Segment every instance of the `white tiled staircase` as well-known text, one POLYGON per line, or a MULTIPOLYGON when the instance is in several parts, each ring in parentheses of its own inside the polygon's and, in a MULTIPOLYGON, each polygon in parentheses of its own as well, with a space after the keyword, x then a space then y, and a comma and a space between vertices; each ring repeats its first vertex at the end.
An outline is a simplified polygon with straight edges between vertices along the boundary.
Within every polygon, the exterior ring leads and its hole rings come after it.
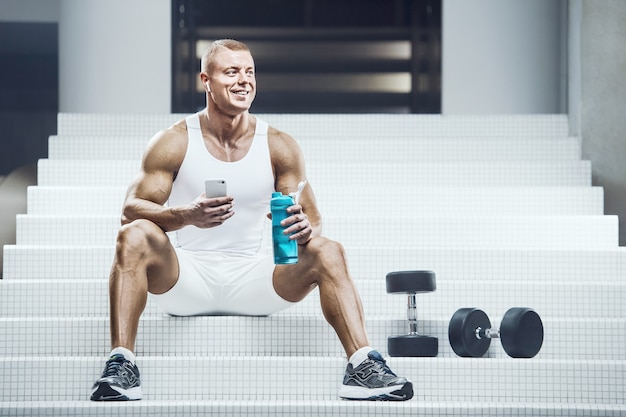
POLYGON ((4 247, 4 278, 0 283, 0 416, 499 416, 626 416, 626 250, 618 246, 618 218, 603 214, 603 189, 591 185, 591 163, 581 160, 579 139, 567 136, 567 117, 556 115, 479 116, 373 115, 260 115, 264 120, 296 137, 305 153, 308 173, 325 220, 325 234, 345 244, 352 273, 362 297, 372 344, 387 355, 386 336, 406 333, 406 297, 385 294, 385 274, 394 270, 429 269, 437 273, 437 292, 418 296, 419 331, 439 338, 438 358, 388 358, 392 369, 414 381, 415 397, 406 403, 345 402, 336 397, 345 365, 342 348, 321 314, 317 292, 290 309, 270 317, 206 317, 174 318, 163 315, 150 300, 141 322, 137 350, 145 400, 129 403, 93 403, 88 400, 91 384, 100 375, 109 347, 107 283, 125 188, 137 169, 144 146, 154 133, 180 119, 183 115, 141 115, 59 114, 58 135, 49 138, 49 158, 39 162, 38 186, 28 189, 28 213, 17 217, 17 245, 4 247), (496 327, 509 306, 532 306, 542 317, 546 334, 541 352, 534 359, 509 359, 496 339, 484 359, 457 358, 447 340, 447 325, 458 307, 484 308, 496 327))

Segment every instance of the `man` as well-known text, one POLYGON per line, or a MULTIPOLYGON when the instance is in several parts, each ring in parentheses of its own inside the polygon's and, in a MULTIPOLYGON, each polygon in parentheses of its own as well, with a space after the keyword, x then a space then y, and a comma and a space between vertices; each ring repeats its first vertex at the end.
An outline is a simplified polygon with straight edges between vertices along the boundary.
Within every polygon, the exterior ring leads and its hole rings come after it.
POLYGON ((349 360, 339 396, 348 399, 379 400, 407 400, 413 396, 412 382, 392 373, 378 352, 369 347, 360 298, 349 274, 343 246, 320 235, 322 222, 311 186, 305 185, 298 203, 288 209, 290 216, 283 221, 284 233, 298 242, 299 262, 291 265, 274 265, 272 257, 260 252, 260 244, 272 192, 292 193, 306 177, 303 155, 294 139, 253 116, 248 111, 255 97, 256 89, 254 62, 247 45, 233 40, 217 40, 202 57, 200 78, 206 91, 207 108, 154 135, 144 154, 140 171, 127 191, 110 279, 110 323, 112 351, 102 376, 93 386, 91 400, 139 400, 142 396, 139 375, 133 354, 139 321, 149 293, 166 313, 179 316, 220 314, 269 315, 297 303, 318 286, 324 315, 336 332, 349 360), (226 178, 229 196, 208 199, 204 193, 204 179, 211 177, 226 178), (173 232, 172 240, 165 232, 173 232))

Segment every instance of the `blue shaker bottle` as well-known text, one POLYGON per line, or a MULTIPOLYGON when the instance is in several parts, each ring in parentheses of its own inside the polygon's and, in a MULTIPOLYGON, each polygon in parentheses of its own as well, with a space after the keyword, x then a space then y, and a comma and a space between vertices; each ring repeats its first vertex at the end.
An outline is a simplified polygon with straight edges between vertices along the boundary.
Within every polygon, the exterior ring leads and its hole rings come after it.
POLYGON ((272 216, 272 235, 274 259, 274 264, 293 264, 298 262, 298 250, 296 240, 290 240, 288 235, 283 234, 284 227, 279 223, 291 215, 285 210, 289 207, 295 204, 292 196, 284 195, 280 192, 273 192, 270 204, 270 208, 272 216))

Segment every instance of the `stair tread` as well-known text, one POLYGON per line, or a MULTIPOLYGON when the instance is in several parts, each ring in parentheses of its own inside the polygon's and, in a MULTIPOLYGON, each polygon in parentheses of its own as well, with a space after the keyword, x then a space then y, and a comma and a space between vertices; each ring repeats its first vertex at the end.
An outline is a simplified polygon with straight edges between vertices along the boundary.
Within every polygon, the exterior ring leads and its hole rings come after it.
MULTIPOLYGON (((565 286, 562 282, 476 281, 439 281, 437 291, 419 297, 421 317, 451 316, 454 311, 461 306, 471 306, 477 303, 492 315, 502 315, 512 305, 534 307, 542 316, 551 317, 567 316, 610 317, 621 317, 625 314, 626 282, 570 282, 565 286), (590 305, 587 298, 592 293, 604 302, 597 305, 590 305)), ((34 280, 7 280, 1 283, 0 300, 0 311, 2 316, 39 316, 43 314, 70 315, 78 314, 99 315, 108 312, 108 279, 38 279, 34 280), (28 297, 20 297, 21 292, 28 292, 28 297)), ((355 280, 367 315, 394 315, 403 318, 406 314, 406 296, 386 294, 385 280, 355 280)), ((320 311, 319 294, 317 290, 300 302, 275 315, 309 314, 320 311)), ((144 315, 163 315, 161 311, 150 297, 144 315)))
POLYGON ((432 417, 506 415, 579 416, 594 413, 608 417, 622 417, 626 411, 626 405, 600 403, 591 405, 572 399, 567 402, 553 402, 526 404, 508 401, 500 401, 496 398, 485 403, 478 403, 470 401, 428 401, 415 399, 403 402, 376 402, 346 401, 338 399, 303 400, 293 399, 263 399, 228 401, 224 400, 168 400, 148 399, 132 402, 118 402, 96 403, 86 400, 68 401, 0 402, 0 413, 3 409, 10 416, 25 416, 39 415, 44 410, 54 415, 78 415, 82 417, 119 416, 131 416, 170 417, 174 415, 184 415, 188 417, 218 416, 223 417, 240 417, 249 415, 292 416, 305 417, 309 416, 350 415, 366 417, 395 416, 412 417, 416 415, 427 415, 432 417))
MULTIPOLYGON (((570 398, 584 398, 588 401, 623 404, 622 376, 626 370, 626 360, 509 359, 437 358, 395 358, 388 358, 388 365, 399 375, 403 375, 413 381, 417 400, 458 400, 490 401, 494 393, 481 387, 499 384, 498 395, 503 400, 524 402, 553 403, 556 395, 565 402, 570 398), (558 384, 562 377, 567 377, 568 384, 558 384)), ((137 362, 142 375, 142 384, 146 398, 179 399, 220 399, 243 400, 284 398, 295 396, 304 401, 314 399, 335 399, 343 377, 346 359, 338 357, 270 357, 266 356, 206 357, 174 357, 151 356, 139 357, 137 362), (247 392, 245 387, 255 388, 253 392, 247 392)), ((23 382, 29 381, 29 389, 17 394, 24 400, 75 400, 86 398, 90 387, 103 368, 105 359, 101 357, 84 357, 70 358, 62 356, 49 358, 34 357, 0 358, 0 363, 12 377, 10 381, 0 381, 0 394, 5 398, 16 398, 8 394, 23 382), (63 385, 55 385, 54 381, 65 381, 63 385)))
MULTIPOLYGON (((336 183, 338 178, 342 178, 343 183, 365 184, 369 187, 385 187, 392 183, 410 186, 420 185, 437 186, 539 186, 591 186, 591 161, 577 160, 566 162, 522 163, 518 162, 468 163, 423 163, 418 164, 385 162, 376 165, 378 169, 372 169, 372 163, 347 163, 343 164, 312 162, 307 163, 307 177, 319 188, 336 183)), ((58 185, 107 186, 126 186, 135 176, 140 166, 140 160, 63 160, 41 159, 38 164, 38 184, 44 186, 58 185)))
MULTIPOLYGON (((348 246, 371 240, 382 246, 397 244, 424 246, 499 246, 513 247, 610 248, 619 246, 619 219, 616 215, 575 216, 392 216, 384 221, 374 221, 372 216, 357 216, 326 216, 324 223, 325 235, 348 246)), ((56 244, 65 245, 73 243, 88 245, 113 244, 120 226, 119 215, 85 215, 81 216, 41 215, 27 215, 17 215, 16 234, 16 244, 56 244)), ((265 248, 269 250, 270 222, 265 227, 265 248)))
MULTIPOLYGON (((311 356, 343 356, 343 351, 333 330, 319 312, 317 314, 281 315, 266 317, 204 316, 177 318, 165 316, 143 316, 140 321, 140 332, 135 351, 141 355, 190 356, 226 355, 311 356), (250 339, 255 343, 244 343, 250 339)), ((109 315, 90 317, 0 317, 0 333, 7 337, 0 341, 0 356, 55 356, 60 351, 72 351, 75 356, 106 355, 109 344, 109 315), (78 333, 84 341, 77 345, 71 337, 78 333)), ((626 336, 623 331, 626 325, 626 317, 602 318, 602 326, 597 326, 598 319, 590 317, 574 317, 562 318, 542 317, 545 330, 545 339, 538 357, 545 359, 576 359, 581 360, 626 359, 626 351, 612 347, 626 345, 626 336), (594 328, 593 338, 589 338, 580 328, 594 328)), ((407 320, 403 317, 365 315, 370 344, 387 355, 387 336, 407 334, 408 330, 407 320)), ((419 333, 438 338, 438 357, 456 357, 448 342, 448 316, 419 319, 417 329, 419 333)), ((507 358, 499 341, 494 341, 485 356, 492 358, 507 358)), ((500 317, 491 317, 494 327, 499 327, 500 317)))

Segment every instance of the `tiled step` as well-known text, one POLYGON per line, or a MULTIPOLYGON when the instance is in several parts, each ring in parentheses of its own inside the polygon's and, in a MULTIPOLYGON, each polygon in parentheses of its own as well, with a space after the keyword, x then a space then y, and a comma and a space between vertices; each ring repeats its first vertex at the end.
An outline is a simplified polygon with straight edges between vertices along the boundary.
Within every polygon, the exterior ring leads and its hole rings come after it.
POLYGON ((3 253, 3 282, 24 279, 103 279, 108 277, 114 255, 114 245, 100 246, 27 246, 5 245, 3 253))
MULTIPOLYGON (((259 118, 295 137, 319 136, 342 137, 353 135, 378 138, 393 137, 439 136, 464 138, 509 136, 526 137, 565 137, 569 131, 567 115, 547 115, 543 114, 523 115, 442 115, 388 114, 254 114, 259 118)), ((149 137, 184 118, 187 114, 106 114, 58 113, 57 134, 62 135, 93 135, 96 131, 98 135, 109 136, 128 135, 149 137)))
MULTIPOLYGON (((568 186, 572 187, 591 186, 591 167, 590 160, 552 163, 508 163, 496 162, 485 164, 472 163, 468 164, 417 164, 381 163, 376 165, 354 162, 344 164, 313 162, 307 164, 307 176, 316 189, 332 186, 386 188, 391 184, 395 187, 503 187, 568 186)), ((63 160, 41 159, 38 163, 38 186, 126 187, 138 172, 140 162, 133 160, 63 160)))
POLYGON ((193 401, 185 400, 174 401, 146 400, 128 403, 93 403, 85 401, 0 402, 0 415, 14 417, 51 416, 110 417, 169 417, 174 416, 197 417, 287 416, 309 417, 332 416, 357 417, 379 417, 383 416, 406 417, 422 416, 439 417, 462 416, 530 416, 557 417, 597 415, 605 417, 622 417, 626 412, 626 405, 600 403, 590 404, 575 402, 560 402, 524 404, 517 402, 500 401, 496 399, 479 403, 470 401, 431 401, 385 402, 377 403, 357 401, 325 400, 314 400, 300 401, 296 399, 280 399, 225 402, 221 400, 208 401, 202 400, 193 401))
MULTIPOLYGON (((437 318, 450 317, 458 308, 478 306, 493 317, 501 317, 508 308, 518 306, 534 308, 542 317, 551 318, 591 317, 602 318, 618 318, 626 316, 626 283, 563 283, 530 281, 516 282, 484 281, 439 281, 435 293, 418 296, 420 318, 437 318)), ((0 284, 0 317, 71 316, 100 316, 108 314, 108 280, 60 280, 46 279, 42 280, 3 280, 0 284)), ((385 280, 356 281, 367 316, 406 317, 407 296, 386 293, 385 280)), ((316 289, 310 296, 277 315, 320 314, 319 294, 316 289)), ((150 297, 144 314, 154 316, 163 314, 150 297)))
MULTIPOLYGON (((559 248, 563 249, 584 248, 588 249, 613 248, 618 246, 618 216, 540 216, 524 217, 520 216, 476 217, 397 217, 389 210, 384 221, 376 221, 371 217, 344 217, 326 216, 324 220, 325 235, 347 246, 363 245, 375 241, 377 246, 397 245, 402 246, 461 247, 559 248)), ((120 225, 120 216, 92 216, 88 217, 68 216, 18 215, 16 221, 16 245, 80 245, 97 246, 114 244, 120 225)), ((270 231, 268 223, 267 237, 270 231)))
MULTIPOLYGON (((310 316, 300 315, 291 316, 249 317, 221 316, 217 317, 184 317, 148 316, 141 319, 136 351, 139 356, 299 356, 341 357, 344 353, 335 333, 320 314, 310 316)), ((109 317, 28 317, 0 318, 0 333, 5 336, 0 341, 0 356, 57 356, 61 352, 71 352, 75 356, 106 356, 109 351, 109 317)), ((620 360, 626 360, 626 319, 575 318, 543 319, 545 338, 537 359, 620 360), (593 329, 593 338, 585 329, 593 329)), ((406 334, 408 330, 407 319, 398 318, 371 317, 366 320, 370 344, 387 356, 387 337, 406 334)), ((456 357, 448 341, 448 318, 418 320, 418 333, 435 337, 439 340, 439 357, 456 357)), ((499 340, 493 340, 486 355, 491 358, 508 358, 499 340)), ((493 327, 499 328, 501 317, 489 317, 493 327)))
MULTIPOLYGON (((324 215, 343 214, 347 203, 351 205, 351 212, 357 216, 378 214, 390 210, 389 199, 394 198, 404 201, 414 201, 414 204, 395 204, 392 210, 397 215, 408 216, 449 216, 522 215, 526 216, 543 215, 604 215, 603 201, 604 195, 602 187, 477 188, 408 188, 397 187, 377 188, 361 187, 349 188, 336 186, 316 189, 317 204, 324 215)), ((49 187, 33 186, 28 188, 28 202, 27 213, 33 215, 120 215, 126 192, 126 187, 49 187)))
POLYGON ((27 213, 38 215, 83 215, 87 213, 91 215, 98 215, 105 214, 116 215, 121 215, 122 206, 126 195, 126 187, 76 187, 54 186, 49 187, 35 186, 30 186, 27 190, 27 213))
MULTIPOLYGON (((326 138, 312 137, 296 138, 308 161, 343 162, 356 158, 361 162, 379 163, 384 161, 423 163, 446 162, 480 162, 509 161, 548 162, 576 160, 581 159, 580 145, 576 138, 553 138, 548 140, 544 138, 487 138, 483 139, 427 138, 418 137, 404 138, 367 138, 357 137, 326 138)), ((107 159, 111 160, 126 159, 140 160, 145 150, 149 138, 142 136, 115 136, 111 137, 93 136, 50 136, 48 158, 53 159, 81 159, 88 160, 107 159)))
MULTIPOLYGON (((551 403, 561 398, 563 402, 616 404, 624 405, 623 379, 626 371, 626 361, 608 361, 439 358, 392 358, 388 363, 395 372, 412 380, 415 392, 414 401, 469 401, 481 403, 497 401, 527 403, 551 403)), ((219 400, 223 401, 250 400, 296 399, 300 401, 336 400, 345 368, 345 360, 337 357, 246 357, 233 356, 219 357, 148 357, 139 358, 138 365, 142 374, 142 388, 146 400, 219 400)), ((36 357, 0 358, 0 365, 11 378, 0 379, 0 397, 12 401, 53 401, 84 400, 88 398, 91 386, 102 370, 105 361, 100 357, 74 357, 65 355, 54 357, 36 357)))
MULTIPOLYGON (((563 283, 578 282, 586 283, 597 282, 626 283, 626 251, 623 247, 600 250, 522 249, 490 248, 483 249, 473 248, 383 247, 373 246, 347 246, 346 250, 351 273, 358 280, 383 280, 387 273, 392 271, 424 269, 435 271, 438 282, 449 281, 481 281, 523 282, 530 281, 563 283)), ((108 279, 114 255, 114 246, 23 246, 7 245, 4 249, 4 281, 30 279, 108 279)))

